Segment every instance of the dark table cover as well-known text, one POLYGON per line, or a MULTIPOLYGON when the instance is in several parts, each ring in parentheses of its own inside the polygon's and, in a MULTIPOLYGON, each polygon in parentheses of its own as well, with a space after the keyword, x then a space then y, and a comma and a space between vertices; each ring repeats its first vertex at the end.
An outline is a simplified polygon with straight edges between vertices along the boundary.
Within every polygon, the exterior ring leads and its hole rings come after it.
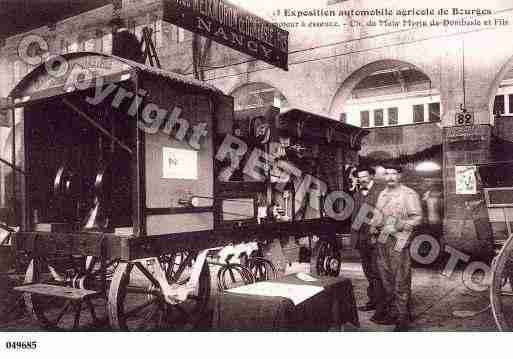
POLYGON ((359 327, 359 320, 351 281, 343 277, 317 277, 319 281, 309 282, 300 280, 295 273, 273 281, 278 282, 292 284, 322 286, 324 290, 296 306, 289 298, 232 293, 227 292, 218 296, 214 304, 213 323, 212 328, 216 331, 326 331, 333 327, 339 327, 348 322, 359 327))

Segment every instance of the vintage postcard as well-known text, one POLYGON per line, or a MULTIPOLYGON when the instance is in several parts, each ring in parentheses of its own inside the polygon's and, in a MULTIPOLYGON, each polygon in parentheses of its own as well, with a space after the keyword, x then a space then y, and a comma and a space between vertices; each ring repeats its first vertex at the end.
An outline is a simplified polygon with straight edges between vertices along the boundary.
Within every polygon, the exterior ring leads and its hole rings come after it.
MULTIPOLYGON (((513 10, 511 0, 303 0, 140 0, 28 1, 0 0, 0 313, 0 353, 44 353, 64 331, 77 332, 76 342, 107 332, 122 332, 126 343, 134 332, 155 347, 166 338, 183 338, 189 332, 216 333, 222 346, 243 332, 251 332, 250 340, 274 342, 264 332, 295 332, 320 344, 327 338, 365 338, 363 332, 384 332, 396 341, 405 332, 509 332, 513 330, 513 10)), ((186 347, 196 347, 190 333, 186 347)))

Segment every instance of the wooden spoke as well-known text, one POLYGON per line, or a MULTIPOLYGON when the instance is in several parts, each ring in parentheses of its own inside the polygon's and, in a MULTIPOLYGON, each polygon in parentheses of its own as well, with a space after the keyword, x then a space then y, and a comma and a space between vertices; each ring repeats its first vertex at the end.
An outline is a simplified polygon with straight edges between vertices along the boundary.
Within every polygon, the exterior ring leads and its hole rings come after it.
POLYGON ((492 307, 492 310, 497 327, 502 331, 509 331, 513 330, 513 273, 512 269, 513 247, 513 234, 507 240, 494 261, 492 272, 492 283, 490 287, 490 299, 492 307))
MULTIPOLYGON (((97 326, 99 321, 91 298, 83 298, 87 302, 83 304, 78 300, 74 301, 63 297, 25 292, 23 296, 26 305, 33 316, 43 328, 51 330, 66 330, 77 329, 79 325, 92 326, 97 326), (82 314, 86 311, 85 315, 82 314)), ((82 257, 82 265, 77 264, 80 258, 73 258, 73 263, 67 261, 59 262, 49 261, 43 258, 33 258, 30 263, 26 271, 24 284, 30 283, 34 284, 38 283, 56 285, 63 287, 71 287, 78 284, 72 278, 85 275, 86 262, 86 258, 82 257), (70 267, 65 266, 66 263, 70 263, 70 267), (82 272, 73 272, 76 270, 82 270, 82 272), (60 278, 57 282, 53 279, 60 278)), ((98 307, 105 307, 106 303, 102 296, 98 296, 96 299, 98 307)), ((94 285, 95 276, 88 281, 94 285)))
POLYGON ((256 282, 263 281, 277 278, 276 268, 274 266, 271 261, 261 257, 253 257, 248 260, 248 267, 256 282))
MULTIPOLYGON (((258 277, 261 278, 265 278, 266 276, 266 270, 265 266, 257 265, 258 277)), ((255 274, 256 276, 256 273, 255 274)))
POLYGON ((229 267, 228 272, 230 276, 230 279, 232 282, 233 283, 237 282, 236 281, 235 274, 234 276, 233 270, 234 269, 230 268, 229 267))
POLYGON ((158 287, 159 287, 159 284, 152 274, 144 267, 142 263, 138 262, 136 262, 134 263, 138 270, 151 282, 153 286, 158 287))
MULTIPOLYGON (((148 288, 139 287, 133 286, 129 286, 126 288, 126 292, 129 293, 135 293, 151 295, 155 295, 157 291, 158 290, 152 290, 148 288)), ((159 293, 161 292, 159 291, 158 291, 159 293)))
POLYGON ((173 275, 171 278, 169 278, 170 283, 177 283, 182 276, 183 273, 187 266, 191 264, 194 255, 192 253, 188 253, 185 259, 181 261, 177 270, 173 275))
MULTIPOLYGON (((143 264, 120 262, 114 273, 109 291, 108 308, 109 320, 112 328, 116 330, 133 330, 137 331, 146 330, 182 330, 187 327, 194 328, 204 312, 210 294, 210 279, 208 265, 204 266, 200 275, 198 295, 193 298, 188 298, 185 302, 177 304, 170 304, 165 301, 158 286, 151 286, 152 281, 141 281, 140 271, 146 278, 145 269, 143 264)), ((170 265, 178 265, 173 272, 173 278, 168 278, 170 283, 179 284, 185 283, 189 280, 187 267, 195 257, 189 253, 184 256, 176 255, 176 258, 184 258, 179 264, 175 262, 169 262, 162 267, 168 269, 170 265)))
MULTIPOLYGON (((162 266, 166 274, 166 278, 168 278, 171 282, 176 275, 180 276, 181 272, 177 274, 177 270, 182 267, 185 268, 186 265, 185 260, 188 253, 180 252, 172 252, 174 253, 165 254, 161 256, 162 266)), ((179 270, 183 271, 183 269, 179 270)))
POLYGON ((128 318, 136 315, 140 313, 139 312, 151 305, 155 304, 159 301, 157 299, 153 299, 144 303, 137 306, 138 307, 133 308, 129 311, 125 313, 124 314, 126 318, 128 318))

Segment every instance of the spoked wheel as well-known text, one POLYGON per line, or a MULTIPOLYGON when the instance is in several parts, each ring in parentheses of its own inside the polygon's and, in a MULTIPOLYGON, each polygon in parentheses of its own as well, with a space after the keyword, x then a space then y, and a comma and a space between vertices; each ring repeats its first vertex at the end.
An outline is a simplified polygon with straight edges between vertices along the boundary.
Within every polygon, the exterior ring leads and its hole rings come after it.
POLYGON ((324 239, 320 239, 316 244, 313 250, 311 261, 311 273, 318 275, 327 275, 335 277, 339 275, 341 264, 341 256, 339 248, 334 242, 324 239))
MULTIPOLYGON (((25 304, 34 317, 44 329, 53 330, 69 330, 79 328, 83 330, 96 328, 105 322, 106 314, 105 308, 106 304, 105 299, 99 294, 93 297, 88 297, 82 301, 77 301, 49 295, 43 295, 31 293, 24 293, 25 304)), ((48 261, 41 258, 33 258, 30 262, 25 275, 25 284, 32 284, 36 283, 49 284, 65 287, 95 290, 101 293, 101 285, 98 279, 99 266, 95 258, 82 256, 63 259, 48 261)))
POLYGON ((255 279, 250 270, 246 267, 239 264, 233 263, 227 263, 222 265, 217 274, 218 288, 220 292, 237 287, 243 285, 254 283, 255 279))
MULTIPOLYGON (((119 264, 113 277, 109 291, 108 310, 109 318, 112 329, 128 331, 176 330, 180 331, 197 329, 199 322, 204 318, 210 294, 210 277, 209 268, 206 261, 200 273, 197 293, 191 295, 183 302, 175 304, 170 304, 165 301, 158 283, 152 273, 152 265, 144 265, 145 260, 130 262, 124 262, 119 264)), ((166 278, 170 284, 178 286, 188 284, 191 272, 191 264, 196 254, 188 252, 169 277, 167 275, 170 271, 166 271, 166 278)), ((154 258, 161 267, 166 268, 158 259, 154 258)))
POLYGON ((490 288, 490 299, 493 313, 498 329, 502 331, 509 331, 513 330, 513 236, 510 236, 494 261, 494 264, 492 270, 492 284, 490 288))
POLYGON ((251 272, 256 282, 269 280, 272 279, 277 279, 277 271, 275 267, 272 262, 264 258, 260 257, 252 257, 248 259, 247 266, 251 272))
MULTIPOLYGON (((181 263, 182 263, 186 260, 188 253, 186 252, 171 252, 173 253, 164 254, 159 257, 159 260, 168 280, 172 280, 177 271, 180 267, 181 263)), ((183 280, 187 280, 189 278, 183 278, 183 280)), ((190 266, 190 262, 188 265, 190 266)))

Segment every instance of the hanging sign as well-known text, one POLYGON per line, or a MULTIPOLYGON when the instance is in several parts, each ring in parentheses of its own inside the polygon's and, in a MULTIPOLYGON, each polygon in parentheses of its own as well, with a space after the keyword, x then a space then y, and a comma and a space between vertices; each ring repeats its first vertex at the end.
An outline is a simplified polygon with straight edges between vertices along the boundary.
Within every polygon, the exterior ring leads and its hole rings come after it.
POLYGON ((466 110, 462 110, 462 111, 456 113, 455 118, 455 126, 466 126, 473 125, 474 123, 474 113, 472 112, 467 112, 466 110))
POLYGON ((213 40, 219 43, 283 69, 288 70, 288 32, 259 17, 252 14, 230 3, 220 0, 164 0, 163 20, 213 40))
POLYGON ((460 126, 448 127, 444 129, 445 137, 448 143, 464 141, 475 141, 486 140, 489 135, 489 130, 488 125, 472 125, 468 126, 460 126))

